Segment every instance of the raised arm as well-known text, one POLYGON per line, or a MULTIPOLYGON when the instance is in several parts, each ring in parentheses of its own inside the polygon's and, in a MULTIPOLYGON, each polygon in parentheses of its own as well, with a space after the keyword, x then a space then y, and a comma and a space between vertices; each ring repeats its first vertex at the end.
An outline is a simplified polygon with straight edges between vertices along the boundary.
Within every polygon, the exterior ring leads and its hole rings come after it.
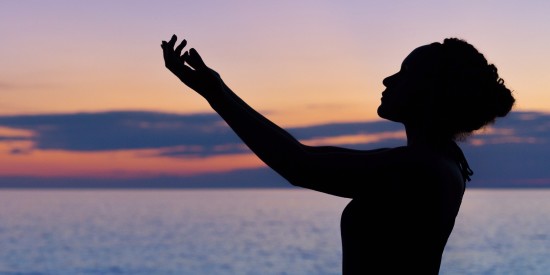
POLYGON ((174 34, 169 42, 163 41, 162 46, 165 62, 165 66, 185 84, 206 99, 211 106, 226 122, 252 151, 265 163, 281 175, 291 181, 297 167, 295 163, 306 156, 306 147, 287 132, 256 111, 242 100, 224 83, 219 74, 206 65, 196 50, 192 48, 182 54, 182 50, 186 45, 185 39, 175 48, 177 38, 174 34))

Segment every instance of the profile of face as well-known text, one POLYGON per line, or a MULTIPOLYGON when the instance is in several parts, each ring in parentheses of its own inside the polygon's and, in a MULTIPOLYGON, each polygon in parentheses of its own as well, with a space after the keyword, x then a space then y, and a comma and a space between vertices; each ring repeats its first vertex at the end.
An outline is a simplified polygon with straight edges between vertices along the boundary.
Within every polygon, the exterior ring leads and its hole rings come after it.
POLYGON ((439 65, 438 45, 435 43, 418 47, 411 52, 404 60, 399 71, 383 80, 383 84, 386 88, 382 93, 381 103, 377 110, 378 115, 382 118, 397 122, 406 122, 417 117, 428 104, 433 84, 435 80, 437 69, 439 65))

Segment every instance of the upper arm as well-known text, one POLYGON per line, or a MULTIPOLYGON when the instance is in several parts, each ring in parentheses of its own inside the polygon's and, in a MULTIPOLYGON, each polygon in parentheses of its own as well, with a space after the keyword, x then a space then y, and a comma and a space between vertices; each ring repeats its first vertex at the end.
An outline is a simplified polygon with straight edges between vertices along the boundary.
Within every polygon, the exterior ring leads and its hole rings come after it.
POLYGON ((377 191, 390 191, 398 187, 397 185, 406 183, 420 171, 417 166, 421 165, 416 156, 408 147, 401 147, 388 149, 366 150, 356 150, 329 146, 317 147, 304 146, 303 153, 288 159, 288 163, 282 171, 277 171, 292 184, 298 186, 344 197, 352 198, 364 193, 368 190, 372 192, 377 191))

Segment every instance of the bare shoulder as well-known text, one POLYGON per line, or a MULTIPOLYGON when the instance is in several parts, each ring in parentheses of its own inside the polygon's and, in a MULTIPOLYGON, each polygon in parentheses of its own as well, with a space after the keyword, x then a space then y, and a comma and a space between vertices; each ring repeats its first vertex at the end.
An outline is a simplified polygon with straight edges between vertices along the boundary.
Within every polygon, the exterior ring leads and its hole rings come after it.
POLYGON ((419 147, 410 146, 412 147, 404 147, 407 149, 403 149, 401 153, 401 157, 405 158, 407 162, 414 164, 414 166, 427 168, 425 169, 432 172, 432 173, 438 171, 445 174, 453 173, 458 173, 460 176, 460 171, 456 160, 451 157, 450 155, 443 151, 432 148, 423 147, 417 146, 419 147))
POLYGON ((461 193, 464 187, 464 180, 460 168, 456 159, 442 151, 430 149, 410 147, 407 154, 408 162, 416 168, 417 172, 421 174, 425 182, 435 184, 452 193, 457 194, 461 193))

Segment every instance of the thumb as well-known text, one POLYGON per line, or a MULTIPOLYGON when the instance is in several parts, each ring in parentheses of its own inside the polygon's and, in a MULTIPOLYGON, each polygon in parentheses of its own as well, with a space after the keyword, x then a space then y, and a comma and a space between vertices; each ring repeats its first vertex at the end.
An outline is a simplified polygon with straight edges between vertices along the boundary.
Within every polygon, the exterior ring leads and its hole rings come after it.
POLYGON ((189 51, 189 56, 187 60, 185 61, 189 62, 187 63, 197 70, 202 70, 207 69, 207 67, 203 60, 197 51, 193 48, 192 47, 189 51))

